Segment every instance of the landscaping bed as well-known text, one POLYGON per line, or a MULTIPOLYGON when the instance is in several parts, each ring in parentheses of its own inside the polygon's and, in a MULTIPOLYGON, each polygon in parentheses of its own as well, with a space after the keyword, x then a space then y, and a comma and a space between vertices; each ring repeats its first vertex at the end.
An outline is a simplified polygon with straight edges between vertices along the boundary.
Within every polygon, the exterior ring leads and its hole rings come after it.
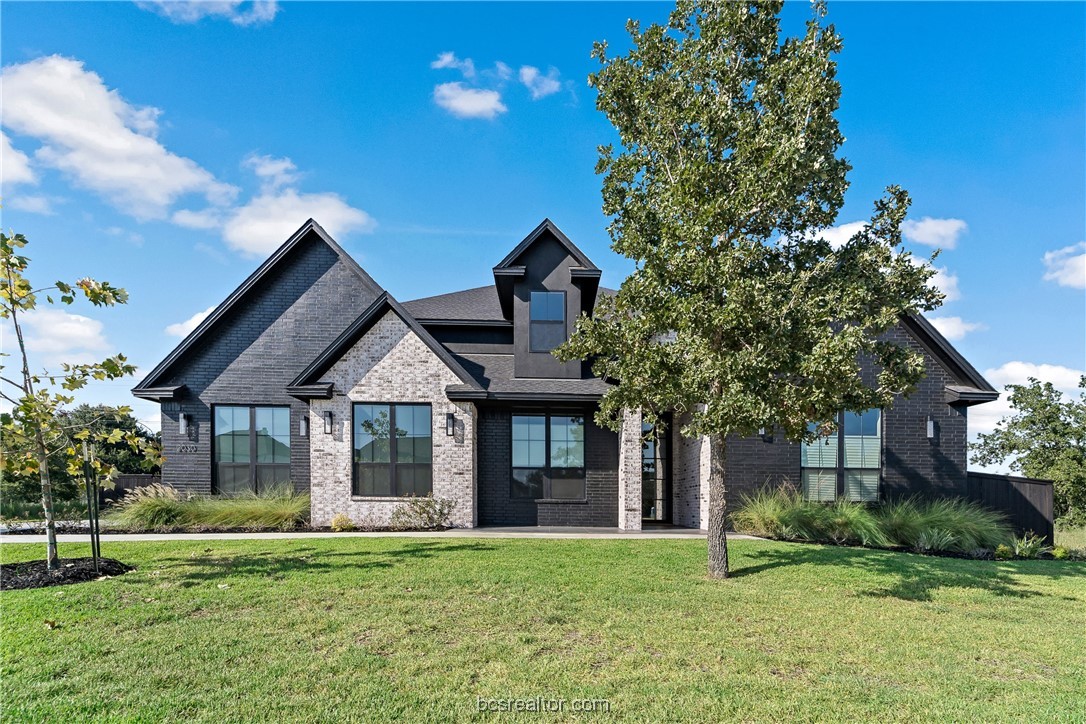
POLYGON ((61 559, 56 570, 48 570, 46 561, 41 559, 21 562, 0 564, 0 590, 29 589, 65 585, 97 580, 103 577, 118 576, 135 569, 112 558, 99 558, 96 571, 93 559, 88 557, 70 559, 61 559))

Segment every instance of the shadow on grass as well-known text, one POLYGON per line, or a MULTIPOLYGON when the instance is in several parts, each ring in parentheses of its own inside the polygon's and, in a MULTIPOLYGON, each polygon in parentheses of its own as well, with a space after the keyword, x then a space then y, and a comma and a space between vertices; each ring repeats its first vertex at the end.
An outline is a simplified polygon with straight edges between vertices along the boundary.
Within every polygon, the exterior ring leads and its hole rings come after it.
POLYGON ((164 570, 174 569, 182 578, 178 585, 188 587, 225 578, 256 577, 276 580, 300 573, 306 574, 383 569, 391 568, 400 563, 431 558, 448 553, 467 551, 478 552, 493 550, 492 546, 482 543, 419 542, 394 550, 326 551, 310 546, 292 548, 287 551, 248 552, 233 554, 228 550, 218 552, 210 544, 201 552, 187 557, 170 556, 159 559, 158 567, 164 570))
POLYGON ((1073 597, 1048 594, 1026 588, 1016 576, 1025 575, 1053 580, 1068 578, 1080 580, 1086 587, 1086 566, 1073 563, 1038 561, 986 561, 927 556, 898 552, 857 548, 790 544, 788 548, 750 552, 743 557, 755 565, 737 566, 731 574, 736 577, 752 575, 782 566, 812 565, 864 570, 879 576, 881 580, 892 579, 888 584, 866 590, 856 590, 860 595, 915 601, 930 601, 934 591, 943 588, 967 588, 1015 598, 1050 597, 1078 601, 1073 597))

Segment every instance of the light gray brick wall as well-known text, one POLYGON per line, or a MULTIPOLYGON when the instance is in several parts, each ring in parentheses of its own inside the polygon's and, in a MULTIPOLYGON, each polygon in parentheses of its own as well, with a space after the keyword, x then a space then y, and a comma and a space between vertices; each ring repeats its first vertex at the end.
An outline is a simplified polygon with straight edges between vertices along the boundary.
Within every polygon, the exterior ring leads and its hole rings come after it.
POLYGON ((708 484, 710 465, 710 449, 708 438, 687 438, 678 431, 689 422, 689 415, 677 416, 672 428, 672 449, 673 523, 685 527, 707 529, 709 497, 708 492, 708 484))
POLYGON ((404 504, 401 498, 365 498, 352 496, 352 406, 353 402, 428 403, 432 406, 433 444, 433 496, 458 501, 450 519, 456 527, 474 527, 477 523, 475 447, 476 413, 473 403, 449 401, 445 395, 445 386, 462 382, 397 315, 390 311, 365 334, 321 379, 335 384, 333 398, 329 400, 314 400, 310 407, 311 515, 315 526, 329 525, 335 514, 344 513, 357 523, 368 522, 387 524, 394 510, 404 504), (447 412, 453 412, 457 419, 455 436, 446 435, 445 421, 447 412), (333 412, 333 433, 324 433, 324 416, 327 411, 333 412))
POLYGON ((625 530, 640 530, 642 526, 641 505, 642 464, 641 425, 642 418, 640 410, 626 409, 624 413, 619 439, 618 504, 618 528, 625 530))

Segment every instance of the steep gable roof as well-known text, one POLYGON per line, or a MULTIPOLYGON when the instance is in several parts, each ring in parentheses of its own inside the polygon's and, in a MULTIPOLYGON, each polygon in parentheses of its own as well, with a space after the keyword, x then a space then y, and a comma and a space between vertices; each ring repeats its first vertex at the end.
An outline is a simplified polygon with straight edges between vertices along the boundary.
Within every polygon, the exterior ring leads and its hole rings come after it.
POLYGON ((474 390, 483 390, 475 378, 467 372, 458 360, 444 347, 398 302, 387 292, 382 292, 364 312, 304 370, 287 387, 287 393, 299 398, 320 398, 327 399, 332 396, 332 383, 320 382, 320 378, 339 360, 389 311, 395 313, 465 385, 474 390))
POLYGON ((402 304, 417 320, 424 323, 461 322, 491 322, 509 324, 503 316, 495 285, 486 286, 407 301, 402 304))
POLYGON ((917 342, 955 377, 959 384, 946 386, 946 403, 967 406, 995 400, 999 397, 999 393, 953 346, 923 315, 916 314, 902 317, 902 326, 917 342))
POLYGON ((581 286, 585 311, 590 311, 594 306, 595 298, 602 272, 549 218, 545 219, 519 243, 493 270, 496 289, 502 313, 505 319, 512 319, 512 306, 513 286, 516 281, 523 278, 526 272, 526 266, 516 264, 528 250, 545 237, 553 238, 579 264, 570 268, 571 281, 581 286))
POLYGON ((373 294, 378 294, 384 291, 357 263, 312 217, 295 232, 236 289, 221 303, 161 362, 131 391, 134 395, 141 398, 159 401, 174 399, 183 392, 185 386, 162 386, 167 373, 217 325, 233 309, 239 305, 275 271, 287 262, 289 255, 306 240, 316 239, 328 246, 373 294))

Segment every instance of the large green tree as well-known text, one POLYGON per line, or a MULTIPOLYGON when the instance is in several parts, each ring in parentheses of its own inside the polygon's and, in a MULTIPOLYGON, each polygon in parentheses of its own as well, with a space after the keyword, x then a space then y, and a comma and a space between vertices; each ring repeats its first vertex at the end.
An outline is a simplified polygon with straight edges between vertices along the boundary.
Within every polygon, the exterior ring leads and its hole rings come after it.
POLYGON ((1071 525, 1086 525, 1086 375, 1080 379, 1079 387, 1082 391, 1078 399, 1067 398, 1050 383, 1030 378, 1027 385, 1008 385, 1009 402, 1014 412, 1000 421, 993 432, 979 435, 977 442, 972 445, 974 463, 991 465, 1009 461, 1010 468, 1029 477, 1052 480, 1054 484, 1054 516, 1071 525))
POLYGON ((834 223, 847 187, 848 162, 837 154, 843 140, 835 115, 841 98, 834 57, 842 42, 817 3, 801 37, 781 37, 780 2, 699 3, 682 0, 665 25, 628 24, 633 47, 623 55, 610 56, 605 42, 592 51, 602 66, 589 80, 598 92, 597 104, 618 131, 619 146, 602 148, 597 169, 603 176, 603 202, 614 250, 636 261, 635 269, 613 298, 605 296, 593 319, 581 318, 573 338, 557 353, 564 358, 594 358, 594 372, 618 382, 602 399, 599 421, 617 428, 625 408, 640 408, 648 423, 658 423, 664 410, 686 413, 683 435, 709 437, 709 573, 716 578, 728 575, 725 439, 731 435, 751 435, 761 428, 778 430, 794 441, 832 430, 838 411, 889 406, 896 394, 910 392, 923 375, 922 357, 885 338, 902 316, 936 308, 943 296, 928 283, 934 271, 902 250, 900 228, 910 201, 906 192, 893 186, 876 202, 870 223, 837 249, 818 233, 834 223), (865 358, 877 364, 877 378, 864 382, 859 367, 865 358))
MULTIPOLYGON (((120 353, 97 363, 61 365, 59 370, 39 371, 32 366, 24 332, 24 321, 42 304, 72 305, 79 296, 94 306, 111 306, 127 302, 126 290, 87 277, 74 282, 57 281, 38 287, 27 278, 30 259, 22 253, 28 242, 24 235, 0 233, 0 318, 9 322, 15 338, 14 350, 4 352, 0 366, 0 397, 12 407, 0 417, 0 465, 5 474, 38 476, 47 537, 46 558, 49 569, 57 568, 58 558, 53 505, 52 470, 60 459, 70 475, 79 475, 83 463, 81 452, 83 442, 110 446, 123 442, 155 462, 162 458, 154 442, 134 432, 119 428, 95 430, 64 414, 64 409, 75 401, 73 394, 92 380, 115 380, 134 373, 135 369, 120 353), (16 363, 14 372, 5 360, 13 356, 16 363)), ((107 481, 118 472, 105 460, 96 456, 91 462, 97 481, 107 481)), ((119 418, 131 411, 128 407, 113 408, 113 415, 119 418)))

